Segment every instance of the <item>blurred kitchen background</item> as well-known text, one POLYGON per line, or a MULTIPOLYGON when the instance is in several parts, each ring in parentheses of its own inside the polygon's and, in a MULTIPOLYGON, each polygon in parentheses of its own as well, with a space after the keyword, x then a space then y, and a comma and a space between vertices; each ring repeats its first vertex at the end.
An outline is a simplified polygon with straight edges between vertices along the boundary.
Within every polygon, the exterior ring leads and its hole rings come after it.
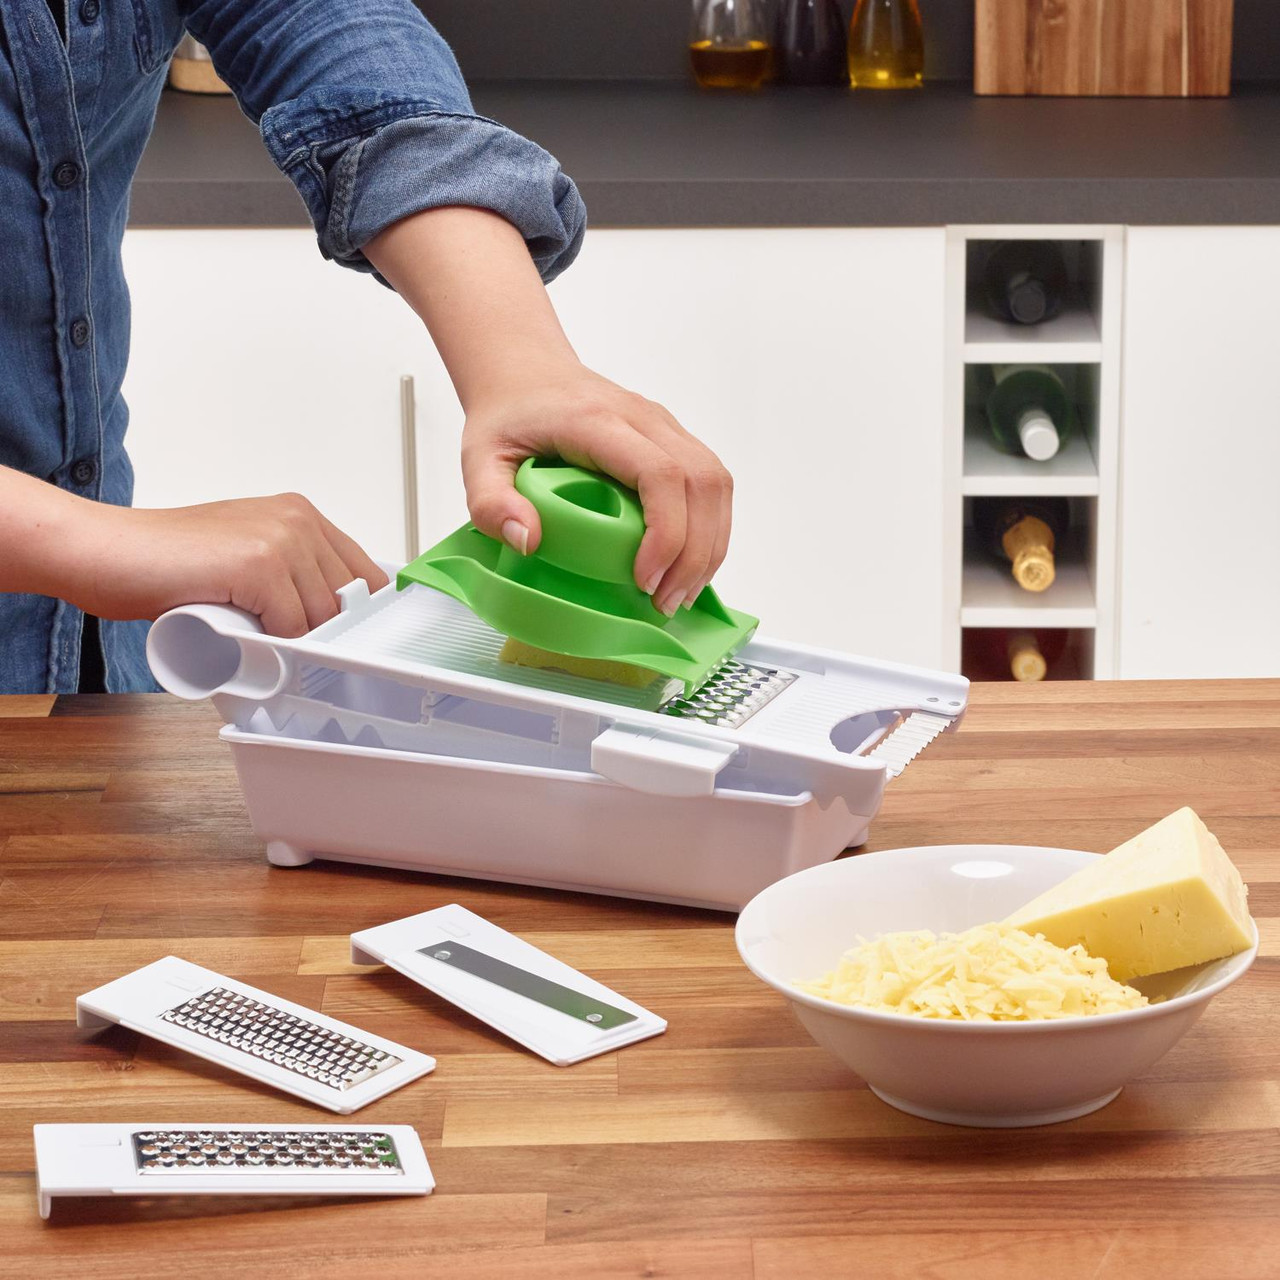
MULTIPOLYGON (((663 403, 719 452, 737 477, 735 544, 717 584, 729 603, 760 615, 762 633, 1000 680, 1280 675, 1280 404, 1273 370, 1280 328, 1280 5, 1259 0, 976 0, 921 0, 923 87, 893 91, 767 84, 753 92, 700 88, 691 74, 689 0, 433 0, 420 6, 454 47, 480 110, 542 143, 581 186, 592 222, 580 260, 550 288, 570 337, 587 364, 663 403), (1159 50, 1161 84, 1226 97, 975 96, 975 20, 1023 80, 1047 66, 1026 33, 1063 43, 1062 12, 1112 43, 1097 53, 1131 89, 1151 83, 1117 41, 1159 50)), ((298 489, 382 558, 408 557, 457 526, 465 511, 457 466, 461 411, 425 333, 389 290, 321 261, 300 201, 230 99, 168 91, 136 186, 125 253, 134 295, 134 352, 126 389, 141 506, 298 489)), ((189 62, 174 77, 193 88, 212 87, 189 62)))

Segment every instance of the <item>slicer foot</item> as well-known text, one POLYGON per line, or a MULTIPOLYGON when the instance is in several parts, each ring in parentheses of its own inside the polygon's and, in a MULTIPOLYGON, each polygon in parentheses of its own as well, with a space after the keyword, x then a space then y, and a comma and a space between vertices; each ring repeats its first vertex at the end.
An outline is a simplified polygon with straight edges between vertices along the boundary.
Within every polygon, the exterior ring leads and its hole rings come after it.
POLYGON ((299 849, 286 842, 280 841, 269 841, 266 847, 267 860, 274 866, 289 867, 305 866, 314 860, 314 855, 309 851, 299 849))

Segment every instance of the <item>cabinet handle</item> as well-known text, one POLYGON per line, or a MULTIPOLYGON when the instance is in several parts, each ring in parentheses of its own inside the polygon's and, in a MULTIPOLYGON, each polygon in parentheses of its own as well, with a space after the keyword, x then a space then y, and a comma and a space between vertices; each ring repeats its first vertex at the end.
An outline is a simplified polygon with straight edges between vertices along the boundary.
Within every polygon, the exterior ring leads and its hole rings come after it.
POLYGON ((414 382, 412 375, 403 375, 400 380, 400 407, 402 442, 402 463, 404 490, 404 520, 406 561, 411 561, 419 555, 418 509, 418 491, 416 449, 416 412, 414 382))

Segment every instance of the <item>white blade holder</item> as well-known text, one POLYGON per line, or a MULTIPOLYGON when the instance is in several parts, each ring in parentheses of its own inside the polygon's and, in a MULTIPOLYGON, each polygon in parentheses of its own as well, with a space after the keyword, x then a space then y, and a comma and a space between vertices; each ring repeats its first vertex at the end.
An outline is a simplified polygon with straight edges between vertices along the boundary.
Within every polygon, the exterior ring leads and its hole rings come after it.
POLYGON ((191 1195, 428 1195, 435 1181, 418 1136, 411 1126, 283 1125, 163 1122, 159 1123, 45 1124, 34 1126, 39 1212, 47 1220, 55 1197, 191 1195))
POLYGON ((353 961, 358 964, 385 964, 556 1065, 569 1065, 661 1033, 667 1028, 665 1020, 456 903, 350 935, 353 961))
POLYGON ((77 998, 77 1023, 82 1029, 118 1024, 344 1115, 435 1069, 434 1058, 170 955, 77 998))

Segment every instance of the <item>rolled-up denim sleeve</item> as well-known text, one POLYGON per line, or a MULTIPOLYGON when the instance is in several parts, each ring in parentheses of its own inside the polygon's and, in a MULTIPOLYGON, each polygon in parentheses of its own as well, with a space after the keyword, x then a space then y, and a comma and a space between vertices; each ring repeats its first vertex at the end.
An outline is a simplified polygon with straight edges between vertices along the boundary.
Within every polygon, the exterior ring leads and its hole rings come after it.
POLYGON ((373 271, 362 249, 380 231, 412 213, 445 206, 474 206, 498 213, 519 229, 544 280, 551 280, 577 256, 587 217, 577 189, 552 156, 528 139, 475 112, 452 51, 409 0, 206 0, 186 6, 187 29, 206 46, 217 70, 260 131, 274 162, 294 183, 307 206, 324 255, 357 270, 373 271))

